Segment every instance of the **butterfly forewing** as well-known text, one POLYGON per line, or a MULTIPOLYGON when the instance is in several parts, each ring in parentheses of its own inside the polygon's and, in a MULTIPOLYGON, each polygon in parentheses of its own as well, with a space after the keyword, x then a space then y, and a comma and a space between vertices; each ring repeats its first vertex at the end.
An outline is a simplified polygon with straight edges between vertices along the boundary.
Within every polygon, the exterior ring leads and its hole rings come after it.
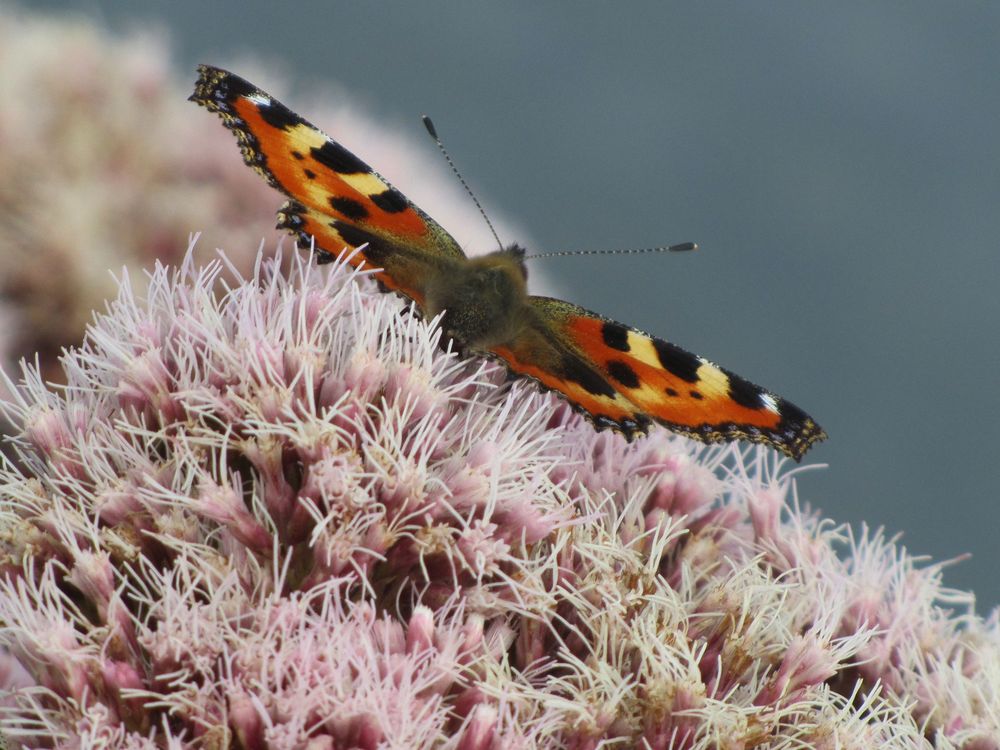
MULTIPOLYGON (((210 66, 199 66, 200 75, 192 100, 219 114, 239 140, 246 163, 257 171, 273 186, 316 214, 328 216, 387 243, 415 248, 429 254, 463 258, 464 254, 457 243, 446 231, 355 155, 269 95, 238 76, 210 66)), ((335 249, 323 248, 335 254, 343 249, 343 244, 335 249)), ((351 247, 359 246, 349 241, 351 247)))
POLYGON ((402 293, 422 306, 428 280, 433 275, 445 273, 449 265, 454 265, 456 261, 448 256, 428 254, 408 245, 401 245, 342 220, 314 210, 292 200, 284 204, 278 215, 278 227, 292 232, 303 247, 309 247, 314 240, 320 263, 331 260, 345 247, 362 248, 360 255, 374 271, 373 276, 385 289, 402 293))

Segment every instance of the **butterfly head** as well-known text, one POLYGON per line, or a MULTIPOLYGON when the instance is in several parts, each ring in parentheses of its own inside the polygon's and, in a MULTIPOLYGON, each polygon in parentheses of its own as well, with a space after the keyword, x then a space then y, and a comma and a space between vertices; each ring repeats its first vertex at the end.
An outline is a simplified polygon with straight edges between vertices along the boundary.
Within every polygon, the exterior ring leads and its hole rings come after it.
POLYGON ((428 286, 425 298, 424 313, 433 316, 443 312, 443 328, 468 350, 485 350, 514 336, 526 306, 527 292, 527 270, 524 261, 525 250, 518 245, 512 245, 500 251, 472 258, 438 275, 428 286))
POLYGON ((526 281, 528 273, 525 261, 526 255, 526 249, 515 243, 513 243, 494 255, 504 255, 508 256, 511 262, 516 264, 519 268, 521 273, 526 281))

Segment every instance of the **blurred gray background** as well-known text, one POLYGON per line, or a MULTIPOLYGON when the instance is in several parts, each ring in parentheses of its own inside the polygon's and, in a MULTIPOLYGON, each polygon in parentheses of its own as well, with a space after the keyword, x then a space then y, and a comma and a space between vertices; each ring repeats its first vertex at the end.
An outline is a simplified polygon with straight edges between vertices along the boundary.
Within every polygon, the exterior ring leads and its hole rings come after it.
MULTIPOLYGON (((310 116, 293 92, 337 82, 387 122, 420 131, 419 114, 432 114, 451 152, 489 210, 523 227, 539 250, 639 247, 694 240, 701 251, 679 256, 557 259, 537 262, 536 269, 573 301, 687 347, 783 395, 809 411, 831 435, 807 457, 830 467, 800 476, 799 495, 833 519, 901 531, 908 550, 939 560, 974 554, 944 572, 946 585, 977 591, 980 614, 1000 603, 997 498, 1000 474, 995 428, 1000 422, 1000 252, 1000 4, 993 2, 636 2, 632 3, 464 2, 134 2, 34 0, 30 8, 81 12, 116 30, 159 25, 169 29, 177 59, 193 82, 195 62, 231 65, 245 59, 279 71, 292 89, 282 100, 310 116)), ((359 154, 378 169, 379 153, 359 154)))

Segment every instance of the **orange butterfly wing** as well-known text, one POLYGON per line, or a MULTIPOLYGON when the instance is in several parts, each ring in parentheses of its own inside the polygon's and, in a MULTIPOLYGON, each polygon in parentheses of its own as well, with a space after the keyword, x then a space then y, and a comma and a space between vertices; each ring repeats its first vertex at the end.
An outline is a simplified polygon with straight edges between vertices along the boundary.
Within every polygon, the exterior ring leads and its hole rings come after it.
POLYGON ((530 377, 565 396, 575 408, 584 412, 598 428, 614 428, 629 437, 645 432, 651 420, 707 443, 739 439, 764 443, 799 461, 812 444, 827 436, 809 416, 793 404, 712 363, 663 340, 658 339, 564 301, 542 297, 527 298, 526 328, 515 340, 489 349, 515 372, 530 377))
POLYGON ((200 76, 191 100, 218 114, 239 141, 244 160, 271 185, 292 199, 279 212, 279 226, 292 232, 307 246, 314 236, 317 248, 324 253, 319 262, 329 261, 347 247, 366 246, 350 260, 355 267, 363 261, 381 270, 374 275, 386 288, 402 292, 422 304, 427 277, 466 257, 456 241, 440 226, 355 155, 269 95, 238 76, 204 64, 198 68, 200 76))

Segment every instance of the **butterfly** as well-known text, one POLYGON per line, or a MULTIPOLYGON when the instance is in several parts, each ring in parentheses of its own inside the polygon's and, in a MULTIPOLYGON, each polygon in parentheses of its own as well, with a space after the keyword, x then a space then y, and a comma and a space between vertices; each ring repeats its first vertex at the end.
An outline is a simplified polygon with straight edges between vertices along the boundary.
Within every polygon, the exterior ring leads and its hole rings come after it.
POLYGON ((346 247, 358 249, 349 262, 372 268, 381 289, 402 294, 414 302, 426 317, 442 315, 441 326, 464 352, 499 359, 512 375, 530 378, 561 395, 599 430, 614 429, 629 439, 646 432, 655 423, 707 443, 740 439, 765 444, 799 461, 812 444, 827 437, 817 423, 800 408, 737 375, 675 345, 562 300, 527 294, 525 250, 516 244, 486 255, 468 257, 448 232, 354 154, 269 95, 237 75, 203 64, 191 100, 218 114, 237 138, 246 164, 289 199, 278 212, 278 227, 289 231, 306 247, 314 240, 319 263, 332 261, 346 247))

